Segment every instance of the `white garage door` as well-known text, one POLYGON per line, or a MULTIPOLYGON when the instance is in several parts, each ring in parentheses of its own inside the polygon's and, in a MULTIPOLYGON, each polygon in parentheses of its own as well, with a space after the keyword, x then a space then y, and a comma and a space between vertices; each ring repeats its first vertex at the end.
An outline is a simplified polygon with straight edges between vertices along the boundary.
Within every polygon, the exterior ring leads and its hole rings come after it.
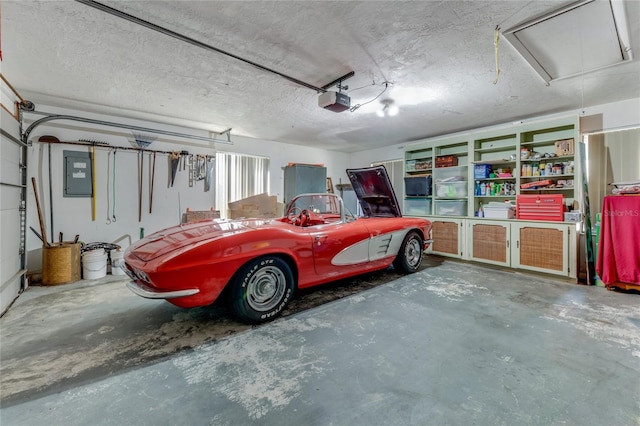
POLYGON ((26 165, 26 152, 19 138, 19 124, 12 116, 3 109, 0 109, 1 130, 0 135, 0 294, 0 314, 4 313, 26 285, 25 274, 25 246, 24 242, 25 234, 26 180, 25 169, 20 164, 26 165))

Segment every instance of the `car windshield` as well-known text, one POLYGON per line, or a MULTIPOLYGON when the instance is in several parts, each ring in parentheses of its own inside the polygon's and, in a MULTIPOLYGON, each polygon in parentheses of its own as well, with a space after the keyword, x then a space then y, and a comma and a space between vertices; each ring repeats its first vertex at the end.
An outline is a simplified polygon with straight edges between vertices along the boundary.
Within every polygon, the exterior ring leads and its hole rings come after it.
POLYGON ((345 221, 351 221, 355 219, 355 216, 345 207, 340 198, 334 194, 304 194, 295 198, 289 206, 287 213, 287 215, 296 214, 304 210, 320 215, 326 219, 332 218, 337 219, 341 219, 341 209, 344 209, 345 221))

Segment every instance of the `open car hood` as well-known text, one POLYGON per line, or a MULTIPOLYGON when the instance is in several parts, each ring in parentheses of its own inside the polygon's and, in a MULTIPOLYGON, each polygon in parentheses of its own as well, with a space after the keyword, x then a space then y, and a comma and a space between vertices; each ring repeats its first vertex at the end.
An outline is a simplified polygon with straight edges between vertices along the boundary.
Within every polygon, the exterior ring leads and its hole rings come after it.
POLYGON ((358 198, 363 211, 364 215, 368 217, 401 217, 401 211, 394 191, 386 170, 384 166, 381 165, 367 168, 353 169, 347 169, 346 171, 355 193, 358 198))

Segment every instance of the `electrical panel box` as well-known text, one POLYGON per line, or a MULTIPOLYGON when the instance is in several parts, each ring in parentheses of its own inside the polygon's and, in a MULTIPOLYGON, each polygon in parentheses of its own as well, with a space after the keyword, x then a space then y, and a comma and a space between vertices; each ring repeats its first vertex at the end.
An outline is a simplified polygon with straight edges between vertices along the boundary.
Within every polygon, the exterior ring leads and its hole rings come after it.
POLYGON ((78 151, 68 151, 63 151, 64 161, 64 197, 92 197, 92 172, 93 174, 92 159, 90 153, 78 151))

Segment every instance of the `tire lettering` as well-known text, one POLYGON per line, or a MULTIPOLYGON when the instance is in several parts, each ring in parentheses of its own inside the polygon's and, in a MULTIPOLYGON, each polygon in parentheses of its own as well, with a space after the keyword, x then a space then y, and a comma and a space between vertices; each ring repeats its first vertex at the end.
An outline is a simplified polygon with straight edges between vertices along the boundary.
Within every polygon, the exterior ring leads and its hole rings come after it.
POLYGON ((277 315, 285 306, 289 300, 289 299, 291 295, 291 290, 287 290, 287 292, 284 297, 282 302, 281 303, 277 308, 270 312, 265 314, 262 314, 260 318, 263 319, 267 319, 277 315))

